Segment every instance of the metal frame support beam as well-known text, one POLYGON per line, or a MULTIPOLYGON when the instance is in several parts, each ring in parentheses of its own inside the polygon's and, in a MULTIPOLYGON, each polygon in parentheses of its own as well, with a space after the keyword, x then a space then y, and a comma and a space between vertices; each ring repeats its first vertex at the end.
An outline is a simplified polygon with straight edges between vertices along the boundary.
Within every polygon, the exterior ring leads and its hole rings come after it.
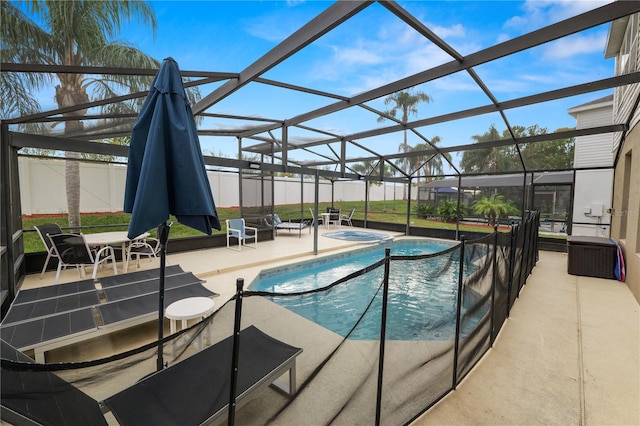
POLYGON ((230 80, 192 106, 193 112, 195 116, 257 78, 264 73, 341 24, 374 2, 370 1, 353 1, 338 1, 290 36, 244 70, 240 72, 239 78, 230 80))

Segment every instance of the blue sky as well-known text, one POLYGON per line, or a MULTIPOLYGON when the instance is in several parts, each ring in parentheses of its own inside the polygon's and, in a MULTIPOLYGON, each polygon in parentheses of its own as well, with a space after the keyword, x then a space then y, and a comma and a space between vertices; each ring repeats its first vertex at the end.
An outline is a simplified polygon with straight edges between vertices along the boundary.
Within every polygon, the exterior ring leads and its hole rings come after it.
MULTIPOLYGON (((239 72, 327 8, 332 2, 318 1, 151 1, 157 15, 158 29, 154 40, 149 30, 132 25, 124 31, 121 38, 157 58, 173 57, 183 70, 239 72)), ((450 61, 448 56, 378 4, 374 4, 267 73, 264 77, 347 96, 351 96, 450 61)), ((469 54, 605 4, 610 1, 555 1, 543 0, 521 1, 453 1, 399 1, 401 5, 463 55, 469 54)), ((614 61, 603 59, 608 25, 604 25, 474 69, 500 101, 612 76, 614 72, 614 61)), ((324 98, 281 91, 253 83, 210 108, 209 112, 283 119, 335 102, 324 98)), ((419 86, 420 90, 432 97, 433 103, 419 105, 414 120, 491 103, 464 72, 419 86)), ((575 121, 565 110, 603 96, 612 92, 600 92, 509 113, 511 125, 539 125, 553 131, 558 128, 575 126, 575 121)), ((443 146, 471 143, 471 135, 483 133, 494 123, 501 132, 505 127, 497 114, 418 129, 427 138, 439 136, 443 146)), ((342 135, 393 124, 389 122, 377 123, 376 116, 363 110, 349 110, 307 124, 342 135)), ((209 152, 234 156, 238 145, 233 138, 201 139, 203 148, 209 152)), ((385 154, 396 152, 400 141, 396 135, 366 141, 376 150, 385 154)), ((214 128, 238 124, 211 120, 203 127, 214 128)), ((316 136, 300 131, 292 131, 290 137, 302 139, 316 136)), ((382 98, 367 104, 381 110, 386 109, 382 98)), ((217 85, 202 87, 203 96, 217 85)), ((422 141, 411 138, 410 145, 422 141)), ((302 160, 306 154, 300 154, 295 157, 302 160)))

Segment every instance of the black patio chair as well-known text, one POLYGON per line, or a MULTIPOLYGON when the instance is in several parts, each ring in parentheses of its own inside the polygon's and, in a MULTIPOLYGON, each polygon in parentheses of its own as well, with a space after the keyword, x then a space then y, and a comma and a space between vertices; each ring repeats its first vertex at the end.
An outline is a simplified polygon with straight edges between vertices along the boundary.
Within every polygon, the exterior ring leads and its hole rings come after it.
POLYGON ((55 281, 57 284, 59 280, 60 272, 68 266, 74 266, 77 268, 81 278, 85 279, 85 266, 89 265, 93 266, 92 278, 95 280, 98 267, 105 262, 111 260, 113 265, 114 274, 117 274, 116 260, 113 247, 109 246, 102 247, 94 254, 89 248, 82 234, 59 234, 55 235, 47 234, 52 244, 59 261, 55 281))
POLYGON ((46 224, 34 226, 44 245, 47 251, 47 255, 41 274, 41 279, 45 272, 49 262, 52 257, 57 258, 57 255, 50 240, 47 236, 47 234, 55 235, 62 234, 62 229, 58 224, 53 223, 49 224, 46 224))

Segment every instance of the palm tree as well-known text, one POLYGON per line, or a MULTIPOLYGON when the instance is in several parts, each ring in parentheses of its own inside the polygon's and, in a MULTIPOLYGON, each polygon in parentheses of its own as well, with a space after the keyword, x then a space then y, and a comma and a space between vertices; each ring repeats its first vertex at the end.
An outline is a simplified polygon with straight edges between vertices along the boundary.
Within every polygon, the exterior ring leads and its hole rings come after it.
MULTIPOLYGON (((154 12, 151 6, 143 1, 135 0, 88 1, 68 1, 45 0, 26 2, 24 9, 31 17, 8 1, 1 2, 3 43, 2 50, 3 60, 15 63, 34 63, 54 65, 127 67, 132 68, 158 68, 159 62, 137 49, 123 42, 112 41, 120 32, 124 24, 133 21, 151 28, 155 36, 156 25, 154 12)), ((131 91, 139 91, 148 88, 149 77, 143 78, 132 76, 92 76, 68 73, 48 74, 30 74, 22 79, 19 86, 12 85, 16 79, 3 72, 0 84, 3 100, 16 107, 12 110, 23 112, 40 108, 31 93, 56 79, 59 83, 55 88, 55 98, 59 109, 89 102, 91 97, 99 97, 114 93, 116 87, 125 87, 131 91)), ((70 228, 80 226, 80 208, 79 153, 66 152, 65 176, 70 228)), ((65 121, 65 134, 81 132, 85 126, 81 120, 65 121)), ((62 114, 68 117, 84 116, 86 109, 62 114)))
MULTIPOLYGON (((504 147, 495 147, 491 148, 485 148, 465 151, 460 162, 460 166, 465 173, 494 173, 498 171, 504 171, 509 169, 512 160, 504 147)), ((494 125, 491 125, 488 131, 481 135, 475 135, 471 137, 477 143, 483 142, 496 141, 504 138, 499 132, 494 125)))
POLYGON ((518 209, 514 206, 510 200, 505 200, 503 196, 499 194, 494 194, 490 197, 484 197, 478 200, 474 204, 473 209, 476 214, 486 216, 488 217, 489 226, 495 225, 500 217, 511 214, 518 214, 518 209))
MULTIPOLYGON (((355 164, 351 166, 351 170, 361 175, 366 176, 379 173, 380 167, 379 161, 367 160, 360 163, 355 164)), ((391 176, 395 173, 395 169, 385 162, 383 165, 383 176, 391 176)), ((383 212, 386 212, 386 189, 383 192, 383 212)), ((369 186, 374 184, 379 185, 383 184, 383 182, 370 180, 368 182, 369 186)), ((367 210, 370 210, 370 206, 367 204, 367 210)))
MULTIPOLYGON (((429 155, 429 157, 420 156, 415 166, 416 167, 421 167, 427 182, 433 181, 432 177, 436 175, 440 175, 444 173, 443 157, 451 164, 452 159, 451 154, 447 152, 434 155, 436 156, 429 155), (429 159, 430 156, 434 158, 429 159)), ((431 139, 429 144, 423 143, 417 145, 412 149, 415 151, 423 151, 432 148, 437 148, 436 146, 441 140, 440 136, 435 136, 431 139)))
MULTIPOLYGON (((397 92, 386 97, 384 101, 385 106, 392 105, 391 109, 384 111, 384 114, 395 118, 398 112, 401 112, 400 122, 404 124, 407 123, 410 115, 416 115, 418 111, 416 106, 421 102, 431 102, 432 100, 428 95, 420 91, 414 92, 412 87, 406 90, 397 92)), ((411 161, 410 157, 405 157, 398 161, 398 165, 406 174, 410 175, 411 161)), ((408 145, 407 138, 407 130, 403 130, 403 141, 399 146, 399 151, 405 154, 411 152, 411 146, 408 145)), ((377 120, 379 122, 385 121, 386 117, 381 115, 377 120)), ((407 198, 405 185, 403 199, 407 198)))

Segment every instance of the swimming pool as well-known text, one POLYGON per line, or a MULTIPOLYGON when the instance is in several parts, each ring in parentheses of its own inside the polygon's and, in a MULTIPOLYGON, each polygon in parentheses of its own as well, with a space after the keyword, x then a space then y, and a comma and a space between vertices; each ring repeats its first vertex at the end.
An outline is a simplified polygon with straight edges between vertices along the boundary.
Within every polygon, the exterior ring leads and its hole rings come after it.
MULTIPOLYGON (((392 262, 390 273, 387 332, 387 340, 402 340, 450 339, 455 331, 458 272, 458 249, 446 255, 428 259, 392 262)), ((324 291, 296 297, 271 297, 274 302, 342 336, 346 336, 373 299, 373 304, 349 338, 359 340, 379 339, 382 293, 376 294, 383 279, 384 269, 382 267, 324 291)), ((278 293, 290 293, 312 290, 324 287, 383 258, 385 247, 390 246, 392 255, 412 256, 444 251, 458 243, 432 240, 407 240, 403 239, 320 259, 261 272, 249 286, 248 290, 278 293)))

